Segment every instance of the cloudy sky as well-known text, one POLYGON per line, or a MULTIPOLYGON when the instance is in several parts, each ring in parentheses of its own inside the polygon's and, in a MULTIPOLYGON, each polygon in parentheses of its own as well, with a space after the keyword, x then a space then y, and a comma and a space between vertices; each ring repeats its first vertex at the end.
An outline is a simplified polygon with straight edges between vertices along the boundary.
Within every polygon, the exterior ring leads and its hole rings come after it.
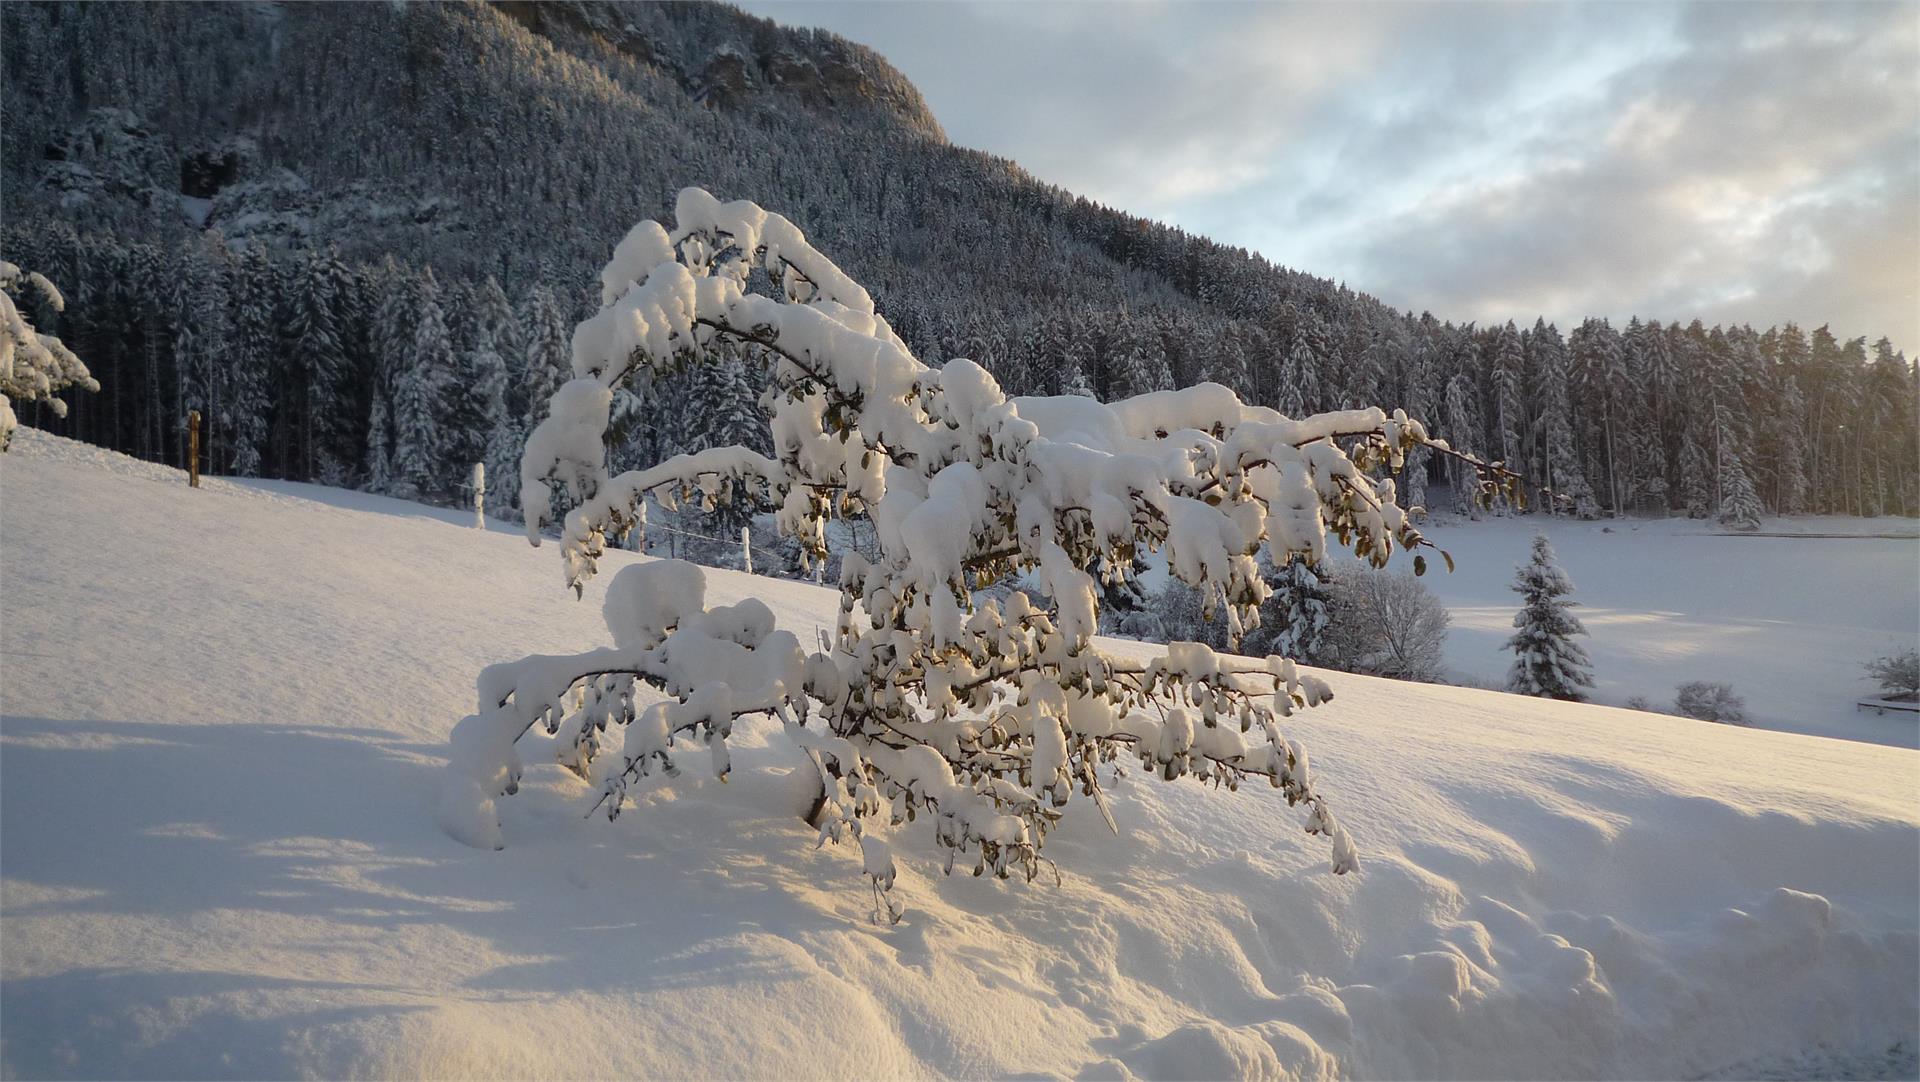
POLYGON ((1004 155, 1067 189, 1347 283, 1395 305, 1466 321, 1544 314, 1565 324, 1586 315, 1830 324, 1840 336, 1887 334, 1910 353, 1920 349, 1920 4, 1357 4, 1288 6, 1244 3, 852 3, 823 0, 747 0, 745 7, 788 24, 822 26, 876 48, 918 84, 954 142, 1004 155))

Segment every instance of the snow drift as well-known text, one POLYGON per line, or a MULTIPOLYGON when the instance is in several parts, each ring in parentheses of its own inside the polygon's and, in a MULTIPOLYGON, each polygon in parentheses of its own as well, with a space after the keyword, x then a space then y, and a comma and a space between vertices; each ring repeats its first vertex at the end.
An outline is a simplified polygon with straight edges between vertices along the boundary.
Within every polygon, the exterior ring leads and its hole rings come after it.
MULTIPOLYGON (((692 770, 612 823, 578 818, 584 783, 528 746, 525 791, 500 809, 508 850, 481 852, 451 842, 433 820, 448 731, 470 702, 472 673, 527 649, 582 650, 601 641, 604 575, 579 603, 557 588, 550 554, 408 503, 310 490, 335 505, 216 480, 189 492, 177 473, 22 430, 0 471, 0 1071, 9 1076, 564 1075, 622 1076, 1560 1077, 1912 1071, 1920 990, 1920 753, 1602 708, 1326 674, 1337 700, 1296 720, 1366 862, 1359 874, 1336 878, 1282 800, 1143 781, 1114 791, 1120 840, 1094 814, 1069 815, 1051 846, 1064 883, 945 878, 914 848, 896 855, 908 918, 892 929, 870 924, 856 849, 808 849, 796 755, 771 726, 734 737, 732 770, 765 776, 724 786, 692 770)), ((803 642, 834 620, 832 591, 709 570, 709 601, 759 600, 803 642)), ((609 551, 610 571, 642 558, 609 551)))

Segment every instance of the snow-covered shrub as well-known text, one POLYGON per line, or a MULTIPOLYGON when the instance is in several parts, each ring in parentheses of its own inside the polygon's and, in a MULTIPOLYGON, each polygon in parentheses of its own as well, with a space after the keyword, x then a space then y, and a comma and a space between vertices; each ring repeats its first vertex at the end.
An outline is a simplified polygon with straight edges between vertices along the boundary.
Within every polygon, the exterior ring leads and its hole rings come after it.
POLYGON ((1920 697, 1920 650, 1909 650, 1874 659, 1865 664, 1865 669, 1875 680, 1884 694, 1889 697, 1912 698, 1920 697))
POLYGON ((1343 671, 1421 682, 1439 682, 1442 678, 1442 653, 1450 620, 1449 612, 1413 573, 1378 571, 1349 562, 1346 566, 1329 566, 1326 582, 1330 619, 1321 637, 1321 665, 1343 671))
POLYGON ((1696 681, 1679 685, 1673 711, 1684 717, 1745 726, 1749 721, 1744 710, 1744 698, 1736 694, 1727 683, 1696 681))
POLYGON ((1573 583, 1556 562, 1550 541, 1543 535, 1534 536, 1531 559, 1517 569, 1512 589, 1523 597, 1523 605, 1512 621, 1516 631, 1505 646, 1516 655, 1507 682, 1508 691, 1528 695, 1583 702, 1593 683, 1590 658, 1573 637, 1587 634, 1583 625, 1569 610, 1578 604, 1566 598, 1573 592, 1573 583))
MULTIPOLYGON (((601 276, 603 307, 573 333, 573 373, 528 439, 520 486, 528 535, 535 544, 568 500, 560 543, 567 584, 582 590, 609 541, 633 527, 641 500, 719 502, 744 494, 778 509, 778 527, 820 561, 831 516, 865 516, 879 539, 878 556, 843 559, 840 616, 830 651, 811 654, 756 600, 708 608, 700 569, 677 561, 628 566, 611 580, 604 608, 614 645, 580 655, 524 658, 482 672, 477 712, 460 723, 439 811, 445 828, 472 845, 503 845, 495 798, 516 791, 524 768, 516 745, 531 730, 553 738, 545 749, 589 780, 609 818, 626 806, 630 787, 698 752, 725 778, 734 723, 750 714, 775 718, 816 771, 822 795, 814 818, 823 840, 859 837, 876 888, 892 882, 893 864, 877 828, 927 816, 949 872, 957 859, 1000 876, 1040 871, 1042 843, 1076 793, 1108 816, 1103 781, 1129 762, 1169 780, 1186 776, 1232 788, 1257 776, 1307 808, 1306 830, 1328 838, 1336 873, 1356 866, 1352 842, 1314 789, 1305 749, 1282 733, 1283 719, 1330 696, 1325 684, 1278 656, 1247 662, 1186 642, 1143 664, 1113 660, 1093 648, 1102 579, 1128 574, 1140 549, 1160 550, 1173 577, 1197 591, 1231 642, 1251 628, 1268 593, 1254 554, 1326 559, 1329 535, 1375 566, 1397 549, 1428 545, 1406 518, 1388 472, 1414 446, 1455 453, 1402 413, 1362 408, 1297 419, 1245 403, 1214 383, 1104 404, 1083 396, 1007 399, 988 371, 963 358, 932 370, 913 357, 861 288, 779 215, 690 188, 678 197, 676 231, 644 221, 622 240, 601 276), (769 365, 771 453, 713 447, 610 478, 602 439, 616 388, 645 396, 655 378, 706 358, 724 341, 752 343, 769 365), (1023 589, 999 594, 992 586, 1017 574, 1023 589)), ((1490 484, 1513 487, 1513 475, 1489 470, 1490 484)))
POLYGON ((44 400, 56 416, 64 417, 68 406, 54 394, 73 385, 92 392, 100 389, 84 365, 57 337, 38 332, 19 310, 19 303, 25 300, 29 286, 56 312, 64 310, 65 300, 57 288, 38 272, 26 272, 11 262, 0 260, 0 451, 6 451, 18 421, 12 405, 44 400))
POLYGON ((1158 613, 1147 607, 1123 613, 1113 624, 1110 634, 1119 637, 1151 642, 1166 642, 1169 637, 1166 625, 1158 613))

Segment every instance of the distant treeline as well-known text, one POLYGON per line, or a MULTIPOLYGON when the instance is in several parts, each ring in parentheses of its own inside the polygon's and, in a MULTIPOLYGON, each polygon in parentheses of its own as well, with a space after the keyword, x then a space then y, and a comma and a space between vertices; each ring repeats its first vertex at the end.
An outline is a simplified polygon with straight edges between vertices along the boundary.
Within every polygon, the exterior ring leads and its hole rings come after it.
MULTIPOLYGON (((1266 320, 1226 319, 1190 307, 1069 305, 1005 321, 971 308, 941 313, 883 296, 881 306, 923 360, 968 356, 985 364, 1013 394, 1085 393, 1106 399, 1212 380, 1291 415, 1364 404, 1401 405, 1456 447, 1513 464, 1537 490, 1533 507, 1563 512, 1722 515, 1764 511, 1912 515, 1920 511, 1920 388, 1913 366, 1886 341, 1838 340, 1824 328, 1753 328, 1587 320, 1564 337, 1553 325, 1475 327, 1396 315, 1361 296, 1336 290, 1320 304, 1285 301, 1266 320)), ((216 472, 318 481, 428 498, 451 498, 473 461, 488 461, 495 501, 514 498, 520 442, 569 368, 569 332, 593 302, 584 282, 530 281, 510 293, 491 278, 460 282, 393 260, 351 265, 327 250, 275 254, 257 244, 235 249, 211 231, 163 249, 45 222, 10 226, 0 238, 10 259, 45 273, 67 292, 67 311, 31 313, 38 325, 65 338, 103 383, 99 395, 74 394, 68 419, 28 413, 25 421, 157 461, 184 461, 186 411, 202 411, 204 466, 216 472)), ((755 417, 764 375, 748 356, 732 356, 657 389, 658 407, 627 398, 616 412, 614 458, 626 465, 721 442, 762 442, 755 417)), ((1415 456, 1402 481, 1410 502, 1464 509, 1470 478, 1431 455, 1415 456)))

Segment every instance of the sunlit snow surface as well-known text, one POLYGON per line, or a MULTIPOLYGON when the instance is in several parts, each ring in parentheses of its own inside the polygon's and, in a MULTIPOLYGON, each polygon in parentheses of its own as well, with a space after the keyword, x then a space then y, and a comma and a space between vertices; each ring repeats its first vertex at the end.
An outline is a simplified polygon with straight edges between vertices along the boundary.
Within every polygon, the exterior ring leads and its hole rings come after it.
POLYGON ((1642 695, 1656 708, 1670 709, 1678 683, 1697 680, 1729 683, 1744 698, 1755 725, 1908 747, 1920 747, 1920 714, 1860 712, 1855 703, 1879 692, 1862 667, 1865 660, 1920 645, 1920 529, 1912 519, 1768 518, 1762 536, 1729 534, 1698 520, 1587 522, 1531 516, 1467 523, 1445 516, 1427 533, 1457 557, 1457 572, 1427 579, 1454 617, 1445 656, 1455 673, 1501 687, 1512 655, 1503 650, 1519 600, 1509 586, 1536 529, 1549 533, 1560 564, 1575 582, 1576 613, 1588 629, 1598 701, 1620 704, 1642 695))
MULTIPOLYGON (((185 485, 175 473, 24 430, 0 466, 0 1062, 6 1076, 480 1075, 737 1077, 1098 1076, 1718 1077, 1912 1073, 1920 1000, 1920 752, 1328 673, 1337 701, 1296 720, 1327 795, 1356 836, 1363 869, 1339 878, 1274 794, 1129 779, 1113 793, 1125 837, 1109 837, 1097 816, 1071 816, 1049 845, 1062 885, 938 877, 919 823, 897 833, 905 923, 871 926, 857 850, 812 849, 783 736, 766 729, 737 736, 732 785, 706 779, 700 765, 614 822, 582 819, 584 784, 553 766, 529 770, 527 791, 502 805, 507 850, 472 851, 439 832, 431 806, 451 724, 472 709, 472 677, 489 661, 601 644, 600 577, 574 602, 554 553, 410 504, 296 486, 185 485)), ((713 599, 758 595, 805 642, 834 616, 827 591, 712 571, 713 599)))

